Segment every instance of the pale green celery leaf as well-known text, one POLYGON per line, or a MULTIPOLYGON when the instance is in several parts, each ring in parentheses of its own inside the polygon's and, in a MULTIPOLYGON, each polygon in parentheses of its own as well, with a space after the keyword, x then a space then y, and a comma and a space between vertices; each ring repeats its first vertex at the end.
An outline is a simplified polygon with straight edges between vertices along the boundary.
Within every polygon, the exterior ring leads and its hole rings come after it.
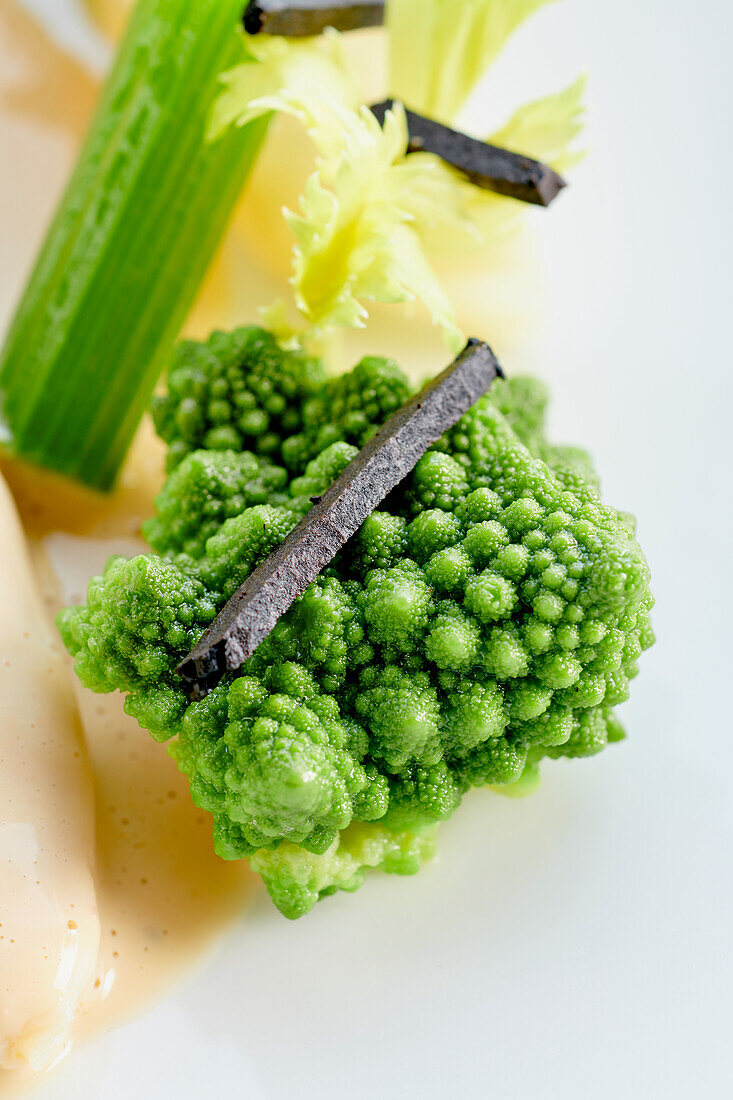
POLYGON ((391 0, 387 6, 387 23, 390 34, 390 93, 413 109, 448 123, 452 122, 479 80, 500 52, 515 29, 533 12, 552 0, 391 0))
POLYGON ((359 90, 348 69, 339 34, 327 30, 322 36, 300 40, 292 40, 276 37, 243 35, 245 61, 223 74, 221 80, 224 88, 214 107, 208 132, 209 140, 215 140, 231 125, 243 126, 264 113, 261 106, 253 107, 254 102, 273 94, 287 91, 304 94, 317 88, 321 94, 347 105, 356 106, 360 100, 359 90))
POLYGON ((421 238, 428 249, 438 249, 445 245, 453 251, 482 244, 483 236, 469 213, 470 203, 476 188, 460 174, 435 155, 427 153, 413 153, 402 164, 395 166, 391 176, 394 188, 401 191, 400 201, 409 201, 411 212, 420 230, 421 238))
POLYGON ((408 133, 404 109, 399 104, 387 114, 383 129, 367 107, 356 112, 320 95, 301 96, 286 93, 261 99, 252 109, 265 111, 280 110, 298 117, 305 124, 318 152, 317 171, 308 179, 298 213, 285 212, 295 238, 293 282, 297 306, 316 336, 338 326, 362 327, 368 315, 363 301, 402 302, 417 299, 424 303, 452 350, 460 348, 465 339, 455 321, 454 311, 426 255, 427 242, 436 235, 474 236, 477 232, 464 211, 464 190, 458 179, 433 156, 407 155, 408 133))
POLYGON ((517 151, 548 163, 558 171, 563 171, 579 161, 584 154, 580 151, 573 149, 573 143, 583 130, 584 96, 587 82, 585 76, 581 76, 567 88, 559 92, 533 101, 520 107, 504 126, 489 138, 490 143, 517 151))
MULTIPOLYGON (((367 108, 356 109, 359 98, 343 56, 339 35, 333 32, 308 41, 245 38, 250 59, 227 74, 212 125, 212 133, 275 111, 293 115, 305 126, 317 150, 316 170, 306 183, 297 213, 284 211, 295 240, 292 280, 295 303, 306 323, 308 336, 316 339, 339 327, 363 327, 368 317, 366 302, 422 301, 453 351, 464 341, 452 307, 432 263, 513 231, 524 212, 522 203, 476 188, 438 158, 425 153, 406 156, 408 135, 404 109, 398 101, 381 126, 367 108)), ((393 0, 387 9, 392 39, 392 90, 410 105, 449 122, 517 25, 547 0, 405 0, 393 0)), ((492 141, 565 167, 573 161, 572 142, 580 130, 583 83, 577 82, 563 92, 521 107, 492 141)), ((296 341, 304 332, 289 325, 281 302, 276 311, 281 337, 296 341)))

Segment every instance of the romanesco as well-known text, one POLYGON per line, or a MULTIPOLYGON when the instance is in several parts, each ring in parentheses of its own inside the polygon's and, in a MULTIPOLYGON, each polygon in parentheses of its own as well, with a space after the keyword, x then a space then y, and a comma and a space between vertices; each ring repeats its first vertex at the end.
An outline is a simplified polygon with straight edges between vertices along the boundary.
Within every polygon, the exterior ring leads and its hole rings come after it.
POLYGON ((270 333, 252 326, 227 333, 216 331, 203 345, 188 340, 180 345, 168 375, 168 393, 154 398, 153 415, 158 434, 168 445, 167 470, 173 470, 192 450, 235 451, 246 449, 281 462, 290 471, 302 471, 307 462, 336 440, 363 446, 372 431, 403 405, 411 391, 406 379, 394 362, 366 357, 351 373, 327 379, 320 363, 297 352, 283 351, 270 333))
POLYGON ((155 554, 113 561, 90 585, 87 605, 62 612, 59 626, 82 682, 95 691, 125 691, 127 709, 159 740, 171 739, 170 751, 189 780, 194 801, 212 814, 216 849, 223 858, 248 858, 283 913, 300 917, 324 894, 357 888, 369 867, 411 874, 432 850, 435 825, 452 814, 470 787, 531 788, 541 758, 589 756, 624 736, 612 708, 626 699, 640 653, 651 644, 649 572, 629 517, 601 503, 597 478, 584 451, 549 445, 542 434, 546 396, 540 383, 522 378, 498 383, 425 456, 250 657, 237 677, 228 676, 202 701, 190 703, 179 686, 175 666, 245 577, 281 541, 410 390, 395 364, 370 358, 343 377, 324 381, 319 365, 281 349, 262 330, 241 330, 230 337, 218 334, 206 345, 184 344, 171 371, 169 394, 157 402, 157 426, 170 445, 172 471, 145 531, 155 554))

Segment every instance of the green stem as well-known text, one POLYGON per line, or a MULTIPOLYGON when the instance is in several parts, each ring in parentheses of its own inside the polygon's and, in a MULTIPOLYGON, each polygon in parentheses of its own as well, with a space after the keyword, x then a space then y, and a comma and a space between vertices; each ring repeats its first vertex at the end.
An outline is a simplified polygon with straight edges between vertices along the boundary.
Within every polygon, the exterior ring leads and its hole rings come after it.
POLYGON ((74 173, 41 252, 0 356, 1 438, 11 452, 105 490, 112 484, 167 356, 185 318, 263 140, 267 120, 232 129, 211 145, 204 136, 222 72, 244 58, 237 30, 243 0, 140 0, 105 88, 74 173))

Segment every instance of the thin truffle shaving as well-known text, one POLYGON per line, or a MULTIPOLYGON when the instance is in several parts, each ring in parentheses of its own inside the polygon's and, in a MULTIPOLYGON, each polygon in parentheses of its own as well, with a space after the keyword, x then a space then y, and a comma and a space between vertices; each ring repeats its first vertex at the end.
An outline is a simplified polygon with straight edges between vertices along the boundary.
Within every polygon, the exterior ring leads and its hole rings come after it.
MULTIPOLYGON (((549 206, 567 183, 550 167, 530 157, 507 150, 474 138, 406 109, 409 137, 408 152, 425 152, 435 154, 477 186, 490 191, 536 205, 549 206)), ((371 110, 382 126, 388 112, 394 108, 394 101, 390 99, 372 106, 371 110)))

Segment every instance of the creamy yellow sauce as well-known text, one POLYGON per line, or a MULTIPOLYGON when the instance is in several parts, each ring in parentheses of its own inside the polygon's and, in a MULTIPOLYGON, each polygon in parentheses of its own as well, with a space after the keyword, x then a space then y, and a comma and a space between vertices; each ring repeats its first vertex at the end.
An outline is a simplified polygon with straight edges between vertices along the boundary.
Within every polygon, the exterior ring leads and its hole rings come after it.
POLYGON ((74 694, 66 663, 43 606, 13 501, 5 485, 0 483, 0 606, 3 612, 0 645, 0 1067, 40 1071, 54 1065, 66 1052, 81 999, 93 987, 99 959, 100 927, 94 880, 95 849, 93 791, 74 694))
POLYGON ((98 696, 80 688, 54 634, 49 614, 65 603, 82 600, 88 578, 101 569, 110 553, 133 553, 145 548, 135 535, 160 479, 160 451, 149 430, 141 432, 117 493, 105 499, 72 487, 51 476, 8 462, 4 470, 24 518, 25 538, 5 483, 0 486, 0 609, 0 922, 0 1059, 5 1087, 51 1068, 67 1050, 71 1040, 127 1018, 160 997, 243 907, 254 878, 243 864, 224 863, 214 855, 209 819, 191 803, 186 782, 162 747, 123 712, 121 696, 98 696))
MULTIPOLYGON (((74 1040, 132 1016, 165 993, 243 907, 254 880, 246 866, 221 862, 214 854, 209 819, 192 805, 185 781, 164 749, 123 712, 121 696, 97 696, 80 688, 55 633, 51 616, 61 604, 82 600, 89 577, 101 569, 110 553, 137 553, 142 547, 138 532, 162 480, 161 449, 149 427, 140 434, 116 493, 101 497, 19 464, 3 462, 0 483, 0 1092, 23 1090, 59 1062, 74 1040)), ((68 171, 96 94, 95 83, 51 45, 34 23, 8 0, 0 0, 0 211, 3 247, 0 251, 0 331, 5 326, 68 171)), ((216 277, 210 283, 209 302, 217 298, 216 277)), ((209 323, 205 297, 199 324, 209 323)))

